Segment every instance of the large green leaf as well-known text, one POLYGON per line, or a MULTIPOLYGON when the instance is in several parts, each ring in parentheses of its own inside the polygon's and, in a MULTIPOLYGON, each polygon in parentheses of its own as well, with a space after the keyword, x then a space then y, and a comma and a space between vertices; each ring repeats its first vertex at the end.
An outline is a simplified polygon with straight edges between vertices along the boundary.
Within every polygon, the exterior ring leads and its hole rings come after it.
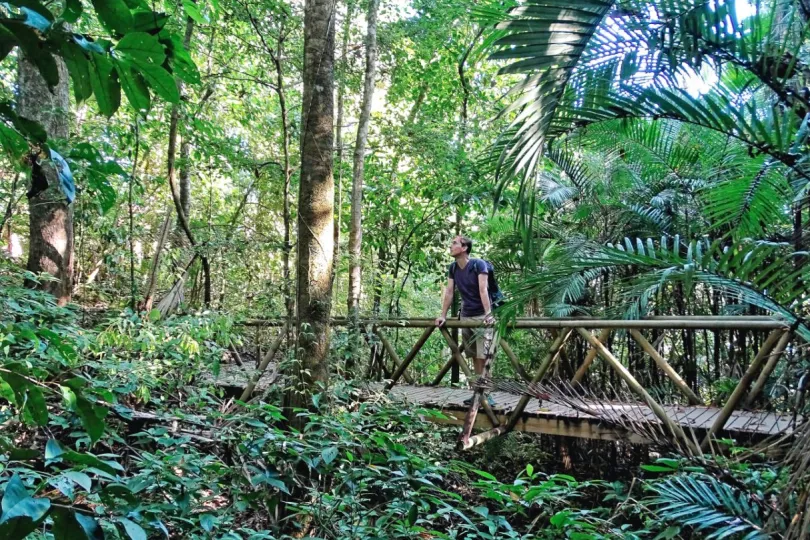
POLYGON ((17 44, 17 39, 15 35, 8 29, 4 26, 0 25, 0 61, 6 58, 11 51, 17 44))
POLYGON ((156 12, 150 10, 137 10, 133 12, 133 31, 146 32, 152 34, 156 34, 162 30, 170 18, 168 14, 156 12))
POLYGON ((137 65, 155 65, 159 66, 164 63, 165 57, 164 47, 159 41, 157 37, 144 32, 131 32, 119 41, 115 48, 116 54, 129 61, 137 65))
POLYGON ((4 124, 0 123, 0 144, 13 158, 18 159, 24 155, 28 150, 28 144, 24 137, 20 133, 4 124))
POLYGON ((54 521, 54 540, 103 540, 104 536, 103 531, 97 521, 91 516, 85 515, 62 508, 56 508, 52 514, 54 521))
POLYGON ((94 94, 100 110, 105 116, 109 117, 113 115, 120 106, 120 87, 117 75, 112 62, 106 56, 94 53, 91 57, 91 62, 90 79, 94 94))
POLYGON ((164 41, 169 52, 169 63, 173 72, 184 81, 193 84, 199 84, 201 80, 198 70, 190 54, 183 44, 182 39, 175 34, 171 34, 168 40, 164 41))
POLYGON ((140 74, 135 72, 127 65, 119 62, 116 67, 121 85, 128 100, 133 108, 145 115, 151 106, 151 99, 148 87, 140 74))
POLYGON ((165 100, 171 103, 179 103, 180 96, 176 81, 170 73, 160 66, 144 64, 137 64, 140 69, 140 73, 152 89, 165 100))
POLYGON ((83 12, 83 8, 81 0, 65 0, 65 8, 62 14, 62 18, 67 22, 72 23, 76 22, 83 12))
POLYGON ((64 41, 61 46, 62 56, 65 62, 72 80, 73 84, 74 95, 78 103, 82 103, 92 96, 93 90, 90 72, 90 63, 81 47, 73 41, 64 41))
POLYGON ((6 485, 2 501, 2 515, 0 515, 0 538, 11 540, 22 539, 35 530, 40 522, 44 519, 50 508, 50 500, 39 498, 35 499, 30 496, 16 473, 6 485))
POLYGON ((123 0, 93 0, 93 5, 96 9, 96 14, 103 25, 112 32, 116 32, 119 34, 125 34, 131 30, 133 22, 132 18, 132 14, 123 0))
POLYGON ((125 34, 131 30, 133 26, 133 18, 129 8, 123 0, 92 0, 98 16, 103 25, 108 29, 121 35, 125 34))

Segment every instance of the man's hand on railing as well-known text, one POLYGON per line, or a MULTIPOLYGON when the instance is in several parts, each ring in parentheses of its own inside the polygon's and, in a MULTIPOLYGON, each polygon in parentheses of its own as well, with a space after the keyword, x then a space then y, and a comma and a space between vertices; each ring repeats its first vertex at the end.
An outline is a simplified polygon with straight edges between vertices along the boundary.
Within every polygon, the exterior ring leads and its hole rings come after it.
POLYGON ((445 324, 446 320, 446 317, 442 316, 439 317, 435 319, 435 323, 437 327, 441 327, 445 324))
POLYGON ((486 314, 484 319, 484 323, 485 325, 490 326, 494 325, 495 321, 494 315, 490 312, 490 313, 486 314))

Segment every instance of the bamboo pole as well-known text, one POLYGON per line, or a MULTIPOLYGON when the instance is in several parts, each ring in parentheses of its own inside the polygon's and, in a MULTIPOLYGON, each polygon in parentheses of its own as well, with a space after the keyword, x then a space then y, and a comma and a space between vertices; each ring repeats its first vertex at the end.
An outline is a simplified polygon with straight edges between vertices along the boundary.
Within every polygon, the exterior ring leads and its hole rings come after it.
MULTIPOLYGON (((473 427, 474 427, 479 407, 483 405, 488 416, 492 413, 490 419, 495 428, 499 427, 499 420, 492 412, 484 395, 484 390, 480 387, 474 390, 471 404, 468 410, 462 427, 462 431, 458 442, 458 446, 463 449, 468 445, 473 427)), ((488 327, 484 335, 485 360, 480 379, 489 380, 498 337, 494 329, 488 327)), ((445 328, 443 332, 448 332, 445 328)), ((460 368, 463 363, 459 363, 460 368)))
POLYGON ((499 343, 502 349, 518 374, 526 381, 530 381, 530 377, 524 369, 520 363, 516 355, 508 344, 504 338, 500 338, 499 343))
MULTIPOLYGON (((486 442, 496 437, 509 432, 513 430, 524 410, 532 398, 526 395, 523 395, 509 417, 505 425, 498 426, 474 436, 467 438, 463 443, 463 449, 468 449, 486 442)), ((572 330, 567 328, 565 331, 561 332, 553 342, 538 371, 530 381, 530 384, 534 384, 540 381, 559 353, 572 330)))
MULTIPOLYGON (((597 356, 597 352, 596 348, 591 348, 588 352, 583 362, 578 369, 572 379, 571 384, 581 382, 581 381, 592 363, 597 356)), ((609 328, 603 328, 598 338, 601 343, 605 343, 608 339, 612 330, 609 328)))
MULTIPOLYGON (((374 332, 379 338, 385 349, 393 361, 395 369, 399 369, 401 365, 401 362, 394 348, 388 339, 379 328, 374 328, 374 332)), ((414 380, 408 375, 407 371, 403 371, 403 376, 409 384, 413 384, 414 380)))
MULTIPOLYGON (((788 335, 784 342, 785 347, 789 337, 788 332, 781 332, 773 331, 768 337, 734 390, 712 425, 701 444, 702 449, 708 448, 712 437, 721 431, 743 397, 768 356, 768 353, 778 339, 781 344, 780 334, 783 338, 788 335)), ((777 352, 781 355, 781 350, 777 352)))
MULTIPOLYGON (((747 397, 744 406, 747 407, 751 406, 764 387, 768 378, 775 368, 786 347, 789 340, 792 334, 790 331, 785 331, 771 353, 771 351, 767 351, 769 358, 756 382, 747 397)), ((763 348, 766 346, 763 343, 763 348)))
MULTIPOLYGON (((455 359, 457 364, 465 375, 466 379, 471 382, 475 380, 474 374, 470 370, 462 355, 458 345, 449 333, 447 329, 442 326, 440 331, 450 347, 452 355, 455 359)), ((497 417, 488 402, 485 400, 481 403, 488 417, 494 426, 498 426, 499 422, 497 417)))
MULTIPOLYGON (((684 316, 682 317, 654 317, 634 320, 585 318, 519 318, 509 324, 510 328, 526 329, 530 328, 545 329, 573 327, 595 329, 611 328, 616 329, 651 329, 655 328, 666 329, 706 329, 727 330, 731 329, 762 330, 787 329, 788 325, 784 321, 756 316, 684 316)), ((434 319, 419 318, 382 320, 362 319, 359 323, 384 327, 425 328, 435 325, 434 319)), ((447 320, 444 326, 451 328, 475 328, 483 326, 481 322, 466 320, 447 320)), ((283 320, 249 320, 239 324, 246 326, 282 326, 283 320)), ((331 321, 333 326, 345 326, 348 322, 343 318, 336 318, 331 321)))
POLYGON ((664 409, 653 398, 646 390, 633 376, 625 366, 598 340, 587 330, 583 328, 577 328, 577 332, 593 347, 602 358, 606 360, 627 384, 634 391, 642 397, 653 412, 671 432, 676 437, 677 437, 691 448, 692 443, 680 426, 671 420, 664 409))
POLYGON ((251 378, 240 397, 239 400, 244 402, 250 397, 254 390, 256 385, 264 373, 280 347, 286 334, 286 326, 281 328, 281 331, 275 340, 271 345, 269 349, 262 359, 260 364, 251 378))
MULTIPOLYGON (((567 329, 561 332, 552 343, 550 348, 540 367, 531 380, 530 384, 534 384, 540 381, 543 376, 553 362, 564 344, 571 333, 571 329, 567 329)), ((509 432, 513 430, 520 416, 532 398, 524 394, 510 415, 508 423, 505 432, 509 432)))
POLYGON ((391 376, 391 381, 386 386, 386 390, 390 390, 396 383, 413 360, 419 351, 435 329, 435 325, 426 327, 418 340, 400 365, 391 376))
POLYGON ((673 382, 676 386, 688 399, 691 404, 697 405, 702 403, 701 399, 692 390, 674 369, 652 345, 638 330, 630 329, 630 335, 655 362, 658 366, 673 382))

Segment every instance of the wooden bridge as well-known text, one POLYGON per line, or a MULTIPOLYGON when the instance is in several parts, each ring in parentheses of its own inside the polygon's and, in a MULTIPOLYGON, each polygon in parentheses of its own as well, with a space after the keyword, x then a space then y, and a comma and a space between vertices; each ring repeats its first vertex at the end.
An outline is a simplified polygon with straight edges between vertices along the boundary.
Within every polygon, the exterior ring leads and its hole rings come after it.
MULTIPOLYGON (((549 347, 534 373, 529 373, 505 338, 498 338, 499 349, 508 360, 519 378, 513 386, 535 387, 546 380, 567 343, 579 337, 589 348, 570 382, 575 385, 582 382, 597 357, 601 358, 638 398, 633 402, 612 402, 601 400, 536 400, 528 393, 490 392, 495 404, 491 406, 479 396, 471 407, 463 402, 473 395, 472 389, 441 386, 448 373, 457 370, 463 372, 468 383, 476 380, 451 333, 451 329, 480 327, 479 322, 450 320, 441 328, 437 328, 432 319, 360 320, 360 324, 373 348, 378 343, 382 353, 371 357, 386 381, 368 384, 369 391, 386 391, 393 398, 442 412, 433 421, 464 426, 459 443, 465 449, 514 430, 556 435, 646 443, 649 439, 623 426, 633 422, 650 424, 675 435, 699 434, 704 448, 721 435, 737 438, 758 438, 791 433, 802 418, 795 415, 748 410, 762 391, 786 349, 795 337, 786 323, 769 317, 751 316, 686 316, 681 317, 653 317, 640 320, 624 320, 581 318, 545 318, 517 319, 509 327, 514 330, 547 331, 551 334, 549 347), (716 332, 734 330, 767 335, 723 407, 708 407, 660 352, 643 334, 647 329, 662 332, 676 330, 709 330, 716 332), (608 347, 609 335, 625 331, 681 393, 686 404, 659 404, 628 368, 608 347), (434 332, 442 337, 451 355, 428 384, 418 384, 408 371, 434 332), (386 333, 394 329, 421 329, 421 334, 404 357, 400 356, 386 333), (472 435, 472 428, 484 429, 480 434, 472 435)), ((264 368, 279 348, 283 330, 264 357, 264 368)), ((248 321, 245 326, 283 326, 279 321, 248 321)), ((334 326, 346 326, 345 319, 334 319, 334 326)))

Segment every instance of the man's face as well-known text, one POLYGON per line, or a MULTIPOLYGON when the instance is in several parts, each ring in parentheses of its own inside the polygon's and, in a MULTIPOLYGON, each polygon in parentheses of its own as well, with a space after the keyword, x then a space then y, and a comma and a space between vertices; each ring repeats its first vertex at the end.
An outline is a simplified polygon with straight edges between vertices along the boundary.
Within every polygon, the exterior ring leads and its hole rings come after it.
POLYGON ((461 237, 457 237, 452 240, 450 247, 450 255, 454 257, 458 256, 465 252, 465 248, 462 244, 461 237))

